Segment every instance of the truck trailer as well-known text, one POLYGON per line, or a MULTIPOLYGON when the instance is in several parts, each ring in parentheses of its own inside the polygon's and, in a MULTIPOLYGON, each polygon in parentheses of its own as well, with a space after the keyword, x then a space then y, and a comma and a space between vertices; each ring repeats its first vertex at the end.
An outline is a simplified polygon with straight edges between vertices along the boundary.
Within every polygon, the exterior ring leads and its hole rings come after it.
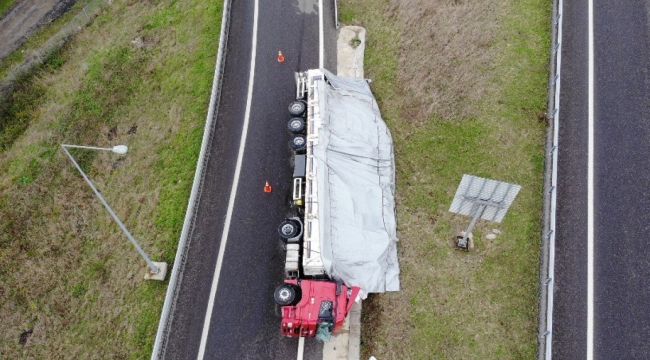
POLYGON ((394 161, 392 140, 389 131, 380 116, 377 104, 366 81, 340 78, 324 70, 316 69, 296 73, 296 100, 289 105, 288 131, 291 135, 290 145, 293 170, 288 214, 278 227, 278 234, 286 250, 283 283, 274 291, 274 300, 282 309, 281 333, 288 337, 315 337, 326 339, 341 329, 352 306, 370 293, 399 290, 399 270, 396 251, 397 241, 394 202, 394 161))

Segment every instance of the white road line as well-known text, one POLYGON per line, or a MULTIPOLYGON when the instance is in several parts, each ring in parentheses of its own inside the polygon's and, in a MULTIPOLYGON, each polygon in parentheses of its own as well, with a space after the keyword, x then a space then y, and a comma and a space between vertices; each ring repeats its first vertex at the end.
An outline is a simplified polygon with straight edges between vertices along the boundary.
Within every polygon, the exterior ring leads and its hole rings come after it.
POLYGON ((242 164, 249 124, 252 97, 254 82, 256 55, 259 4, 259 0, 255 0, 251 58, 248 87, 247 98, 243 125, 235 171, 229 199, 226 217, 222 233, 217 261, 212 280, 212 285, 205 317, 203 327, 199 351, 197 359, 201 360, 204 358, 216 293, 224 256, 234 206, 237 193, 238 185, 242 164))
POLYGON ((587 345, 587 349, 586 356, 587 360, 593 360, 594 300, 594 19, 593 0, 588 0, 588 103, 588 159, 587 208, 587 345))
POLYGON ((323 0, 319 0, 319 67, 321 70, 324 69, 324 35, 323 12, 323 0))
POLYGON ((304 350, 305 338, 301 336, 302 337, 299 337, 298 345, 297 358, 295 359, 299 360, 303 360, 304 352, 304 350))

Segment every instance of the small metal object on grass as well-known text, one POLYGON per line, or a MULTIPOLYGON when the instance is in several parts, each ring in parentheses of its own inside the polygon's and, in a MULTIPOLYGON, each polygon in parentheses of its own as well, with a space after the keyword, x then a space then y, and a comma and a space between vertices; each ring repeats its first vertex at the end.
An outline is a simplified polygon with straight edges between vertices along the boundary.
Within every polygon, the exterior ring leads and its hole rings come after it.
POLYGON ((466 230, 457 236, 457 247, 464 250, 469 250, 472 236, 472 232, 479 219, 500 223, 506 215, 509 208, 514 201, 521 188, 520 185, 512 184, 465 174, 462 179, 450 208, 449 211, 454 213, 471 217, 472 219, 466 230))

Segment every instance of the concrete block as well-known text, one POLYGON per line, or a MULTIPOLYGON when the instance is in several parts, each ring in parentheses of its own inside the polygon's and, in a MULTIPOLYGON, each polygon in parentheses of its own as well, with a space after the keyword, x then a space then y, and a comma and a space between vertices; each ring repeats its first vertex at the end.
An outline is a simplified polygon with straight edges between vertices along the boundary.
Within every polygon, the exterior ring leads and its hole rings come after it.
POLYGON ((144 277, 145 280, 151 280, 164 281, 166 276, 167 271, 167 267, 168 267, 166 262, 154 262, 154 264, 161 270, 156 274, 151 273, 150 269, 147 266, 146 271, 144 277))
POLYGON ((356 79, 364 79, 364 57, 366 38, 366 33, 365 28, 358 26, 345 26, 339 29, 337 44, 337 75, 344 77, 356 79))

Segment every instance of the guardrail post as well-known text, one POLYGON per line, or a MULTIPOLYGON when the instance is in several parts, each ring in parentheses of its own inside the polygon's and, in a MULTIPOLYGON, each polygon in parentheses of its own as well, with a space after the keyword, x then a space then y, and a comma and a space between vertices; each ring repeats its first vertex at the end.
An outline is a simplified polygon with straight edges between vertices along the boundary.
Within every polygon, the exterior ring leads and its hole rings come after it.
MULTIPOLYGON (((338 29, 339 29, 340 26, 338 12, 338 0, 334 0, 334 8, 335 24, 335 28, 338 29)), ((319 11, 321 11, 320 9, 319 11)))

